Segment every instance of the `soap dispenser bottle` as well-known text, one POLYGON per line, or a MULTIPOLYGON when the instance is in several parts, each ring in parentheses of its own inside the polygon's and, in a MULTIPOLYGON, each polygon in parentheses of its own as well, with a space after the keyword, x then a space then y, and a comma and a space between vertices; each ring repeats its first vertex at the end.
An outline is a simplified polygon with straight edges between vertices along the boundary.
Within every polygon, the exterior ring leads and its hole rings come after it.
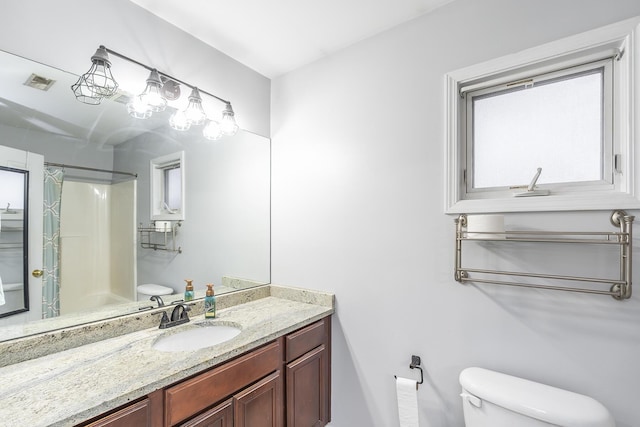
POLYGON ((185 302, 194 300, 194 290, 193 286, 192 281, 191 279, 185 279, 186 285, 184 296, 184 300, 185 302))
POLYGON ((216 318, 216 299, 213 288, 213 284, 207 284, 207 288, 205 297, 204 302, 205 318, 216 318))

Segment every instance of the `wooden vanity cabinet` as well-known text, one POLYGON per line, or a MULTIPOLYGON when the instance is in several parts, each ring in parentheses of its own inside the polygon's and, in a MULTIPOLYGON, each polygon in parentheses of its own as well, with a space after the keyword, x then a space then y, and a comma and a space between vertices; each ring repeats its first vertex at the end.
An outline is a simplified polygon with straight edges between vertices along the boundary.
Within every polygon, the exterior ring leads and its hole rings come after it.
MULTIPOLYGON (((234 416, 238 413, 234 407, 245 404, 245 411, 258 407, 253 405, 249 405, 250 397, 245 398, 239 403, 236 394, 249 386, 262 384, 260 380, 281 369, 282 363, 283 337, 273 342, 215 368, 166 389, 164 409, 166 426, 175 426, 223 400, 233 396, 234 416)), ((282 423, 277 424, 256 424, 256 427, 262 426, 269 427, 281 427, 282 423)), ((272 399, 272 404, 282 406, 282 399, 272 399)), ((238 421, 234 419, 234 426, 239 426, 238 421)), ((277 389, 282 394, 282 386, 277 389)))
POLYGON ((233 408, 233 399, 229 399, 221 404, 185 423, 181 424, 181 427, 233 427, 233 417, 234 413, 233 408))
POLYGON ((285 339, 286 357, 286 393, 287 427, 318 427, 326 425, 330 420, 330 342, 331 325, 329 316, 319 321, 288 335, 285 339))
POLYGON ((81 425, 95 427, 129 427, 133 426, 166 427, 302 427, 318 427, 326 425, 330 420, 330 316, 318 321, 252 351, 164 389, 158 390, 138 401, 81 425))
POLYGON ((150 404, 148 398, 130 405, 87 425, 91 427, 118 427, 141 426, 152 426, 150 419, 150 404))
POLYGON ((278 427, 283 426, 282 378, 279 370, 237 394, 232 398, 186 422, 178 425, 182 427, 278 427))
POLYGON ((163 416, 162 412, 163 390, 159 390, 138 401, 130 404, 108 414, 91 421, 81 424, 85 427, 154 427, 162 425, 163 416))

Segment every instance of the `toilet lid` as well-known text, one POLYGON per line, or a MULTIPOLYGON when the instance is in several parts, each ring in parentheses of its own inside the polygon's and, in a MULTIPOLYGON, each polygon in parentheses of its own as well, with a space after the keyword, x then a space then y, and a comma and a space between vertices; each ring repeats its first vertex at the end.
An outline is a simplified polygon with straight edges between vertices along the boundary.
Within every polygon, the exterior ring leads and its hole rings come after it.
POLYGON ((154 284, 145 284, 137 286, 137 292, 147 295, 169 295, 173 293, 173 289, 165 286, 154 284))

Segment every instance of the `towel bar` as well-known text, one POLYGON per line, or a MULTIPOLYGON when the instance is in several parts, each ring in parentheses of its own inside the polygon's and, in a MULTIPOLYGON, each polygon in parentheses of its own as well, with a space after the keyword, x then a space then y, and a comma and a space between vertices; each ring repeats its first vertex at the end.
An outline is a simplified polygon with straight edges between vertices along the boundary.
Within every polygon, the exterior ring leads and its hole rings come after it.
POLYGON ((469 282, 488 283, 511 286, 596 294, 609 295, 618 300, 629 299, 632 293, 632 224, 634 220, 634 216, 627 215, 625 211, 617 210, 611 214, 610 221, 612 225, 620 229, 616 232, 574 232, 540 231, 473 232, 473 237, 469 237, 466 230, 467 222, 467 217, 464 213, 455 219, 456 227, 456 246, 454 279, 461 283, 469 282), (507 243, 516 242, 616 245, 620 247, 620 278, 611 279, 509 271, 463 268, 462 263, 462 250, 464 241, 490 241, 507 243), (481 275, 500 275, 522 277, 540 278, 555 281, 574 281, 586 283, 595 283, 611 285, 609 290, 601 290, 566 286, 524 283, 512 281, 489 279, 481 275), (471 278, 469 273, 482 276, 471 278), (505 238, 495 238, 498 235, 505 238))

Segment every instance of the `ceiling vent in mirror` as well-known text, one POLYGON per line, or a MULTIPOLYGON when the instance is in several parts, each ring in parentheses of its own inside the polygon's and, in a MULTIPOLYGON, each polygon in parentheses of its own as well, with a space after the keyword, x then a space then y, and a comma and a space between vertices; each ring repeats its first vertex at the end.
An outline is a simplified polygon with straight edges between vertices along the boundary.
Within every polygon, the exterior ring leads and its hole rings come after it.
POLYGON ((105 99, 108 99, 114 102, 120 103, 125 105, 130 102, 133 96, 129 93, 118 89, 114 94, 108 97, 105 97, 105 99))
POLYGON ((55 80, 49 79, 32 73, 29 78, 25 81, 24 85, 34 88, 39 90, 46 91, 55 83, 55 80))

